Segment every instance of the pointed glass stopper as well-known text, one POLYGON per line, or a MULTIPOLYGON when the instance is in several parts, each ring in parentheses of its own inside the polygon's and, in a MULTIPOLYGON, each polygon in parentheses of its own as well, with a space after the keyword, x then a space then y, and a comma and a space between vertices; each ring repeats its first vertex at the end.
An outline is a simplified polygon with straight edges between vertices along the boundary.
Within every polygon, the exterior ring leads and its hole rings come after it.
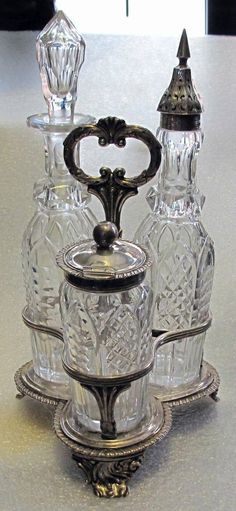
POLYGON ((190 52, 186 30, 184 29, 182 33, 177 53, 177 58, 179 58, 179 64, 174 68, 171 81, 168 87, 164 93, 160 101, 157 109, 161 114, 160 128, 178 131, 186 131, 199 129, 200 125, 200 115, 202 111, 202 107, 198 95, 195 90, 192 80, 191 71, 187 64, 187 61, 190 56, 190 52))
POLYGON ((44 96, 48 106, 48 111, 51 122, 71 122, 73 119, 75 104, 77 97, 77 86, 78 76, 80 68, 83 63, 85 54, 85 43, 82 37, 72 23, 62 11, 58 11, 57 13, 44 28, 37 37, 36 50, 42 83, 42 88, 44 96))

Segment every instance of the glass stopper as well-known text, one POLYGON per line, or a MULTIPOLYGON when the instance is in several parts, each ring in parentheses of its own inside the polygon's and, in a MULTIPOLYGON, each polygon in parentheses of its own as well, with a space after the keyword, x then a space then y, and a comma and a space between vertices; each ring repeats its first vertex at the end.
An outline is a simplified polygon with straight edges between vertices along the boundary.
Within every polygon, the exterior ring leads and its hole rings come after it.
POLYGON ((58 11, 57 13, 44 28, 37 37, 36 50, 42 83, 42 88, 44 96, 48 106, 48 110, 50 118, 65 118, 70 120, 74 113, 74 109, 77 96, 77 85, 79 70, 84 60, 85 52, 85 43, 82 37, 69 19, 62 11, 58 11))

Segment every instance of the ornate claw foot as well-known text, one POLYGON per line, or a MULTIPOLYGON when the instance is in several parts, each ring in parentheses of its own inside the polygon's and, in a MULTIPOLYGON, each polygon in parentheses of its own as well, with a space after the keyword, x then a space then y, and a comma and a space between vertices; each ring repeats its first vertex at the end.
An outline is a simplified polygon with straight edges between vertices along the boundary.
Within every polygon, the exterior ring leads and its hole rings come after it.
POLYGON ((210 393, 210 397, 216 402, 219 401, 220 397, 219 399, 218 393, 218 389, 216 390, 211 394, 210 393))
POLYGON ((23 393, 19 393, 21 392, 17 393, 15 397, 17 397, 15 398, 20 400, 24 398, 25 396, 25 394, 23 393))
POLYGON ((199 399, 207 397, 211 397, 214 401, 218 401, 219 399, 217 395, 220 383, 220 379, 219 375, 217 371, 212 365, 205 361, 203 361, 202 366, 202 371, 200 381, 195 385, 197 386, 192 386, 188 389, 182 387, 178 390, 174 390, 174 393, 165 391, 164 394, 160 387, 152 385, 151 388, 153 395, 162 401, 167 403, 171 406, 176 406, 187 405, 199 399))
POLYGON ((171 408, 166 404, 162 404, 159 400, 154 400, 153 414, 146 431, 144 437, 140 438, 139 429, 136 430, 137 438, 133 431, 129 438, 110 440, 104 440, 101 436, 96 434, 96 439, 91 440, 87 438, 83 430, 78 433, 78 441, 73 433, 73 438, 70 437, 70 431, 67 427, 66 420, 68 408, 68 403, 60 402, 57 407, 54 419, 54 423, 55 433, 61 441, 71 449, 73 458, 86 475, 87 480, 91 485, 96 496, 108 498, 121 497, 127 496, 129 492, 128 485, 128 481, 141 465, 144 455, 145 450, 163 439, 167 434, 171 427, 172 419, 171 408), (140 441, 136 442, 139 437, 140 441))
POLYGON ((25 364, 17 370, 14 376, 15 384, 18 392, 15 398, 21 399, 25 396, 28 396, 44 404, 48 405, 57 406, 59 401, 63 399, 53 394, 64 394, 63 400, 65 401, 68 397, 66 394, 68 390, 68 387, 63 385, 62 386, 56 385, 52 382, 47 382, 40 378, 35 374, 32 361, 25 364))
POLYGON ((137 471, 141 464, 143 459, 143 453, 127 458, 110 461, 101 461, 89 460, 82 458, 73 452, 72 456, 78 464, 78 467, 82 469, 86 475, 88 482, 92 485, 95 495, 99 497, 111 498, 118 497, 124 497, 128 495, 129 491, 127 484, 127 482, 136 471, 137 471))

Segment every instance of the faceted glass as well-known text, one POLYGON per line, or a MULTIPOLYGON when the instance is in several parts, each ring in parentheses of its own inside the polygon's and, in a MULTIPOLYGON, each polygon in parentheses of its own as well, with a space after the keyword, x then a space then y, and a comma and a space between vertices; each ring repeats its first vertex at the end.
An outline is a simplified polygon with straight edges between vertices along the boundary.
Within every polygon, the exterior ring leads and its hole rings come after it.
POLYGON ((55 119, 64 117, 65 119, 69 116, 73 117, 75 104, 77 97, 77 85, 79 70, 84 61, 85 53, 85 42, 73 24, 69 19, 62 11, 58 11, 57 13, 44 28, 40 33, 37 39, 36 49, 42 84, 42 88, 45 99, 47 103, 50 117, 55 119))
MULTIPOLYGON (((35 323, 61 329, 61 322, 59 306, 59 288, 63 278, 63 273, 57 266, 55 261, 57 252, 72 242, 92 238, 92 233, 96 220, 88 207, 89 197, 84 187, 72 178, 65 165, 63 157, 63 141, 68 132, 56 133, 56 125, 53 132, 44 133, 45 145, 45 155, 46 177, 37 182, 34 189, 34 198, 37 204, 37 209, 24 234, 22 248, 22 253, 24 277, 27 294, 27 302, 31 320, 35 323)), ((32 331, 31 336, 34 370, 38 376, 48 381, 61 383, 69 381, 62 367, 61 358, 63 343, 56 338, 42 332, 32 331)), ((37 118, 29 120, 35 125, 37 118)))
MULTIPOLYGON (((214 252, 213 243, 200 221, 200 215, 204 200, 195 183, 196 163, 196 157, 200 149, 202 138, 202 131, 176 132, 160 129, 158 133, 158 139, 162 145, 162 163, 157 185, 153 186, 149 192, 147 198, 152 211, 144 220, 136 233, 135 240, 145 246, 150 252, 155 261, 150 271, 149 276, 154 294, 154 328, 168 330, 181 329, 200 324, 207 319, 209 310, 214 268, 214 252)), ((168 389, 173 389, 179 386, 196 382, 200 375, 205 333, 195 337, 168 344, 157 351, 151 381, 168 389)))
MULTIPOLYGON (((61 311, 63 320, 64 338, 65 343, 64 356, 66 363, 73 368, 89 375, 104 376, 124 375, 143 368, 150 359, 152 352, 151 330, 150 325, 151 293, 147 285, 143 283, 137 287, 121 292, 101 294, 82 291, 65 282, 62 287, 61 294, 61 311)), ((115 418, 117 422, 117 432, 126 431, 135 427, 145 415, 147 406, 147 376, 132 383, 130 389, 123 392, 118 398, 115 405, 115 418)), ((92 431, 100 431, 99 420, 100 416, 98 406, 94 397, 77 382, 70 379, 72 391, 72 407, 74 418, 92 431)))
MULTIPOLYGON (((63 156, 63 142, 68 133, 79 125, 94 122, 94 118, 80 114, 73 114, 77 97, 77 85, 79 70, 84 60, 85 44, 83 39, 63 12, 59 11, 38 35, 36 47, 43 92, 48 108, 48 114, 35 115, 28 118, 28 126, 38 129, 43 133, 45 152, 45 176, 35 184, 34 193, 37 209, 24 234, 22 249, 24 276, 27 293, 28 314, 33 322, 39 325, 61 329, 61 321, 59 307, 59 287, 64 276, 57 266, 55 260, 57 252, 67 244, 92 237, 92 233, 96 220, 88 208, 89 196, 84 186, 75 181, 66 168, 63 156)), ((34 371, 38 377, 48 382, 59 383, 68 383, 68 378, 62 367, 61 357, 63 345, 61 341, 50 335, 31 329, 31 337, 34 371)), ((79 147, 77 147, 76 159, 79 165, 79 147)), ((62 398, 66 396, 55 395, 62 398)))

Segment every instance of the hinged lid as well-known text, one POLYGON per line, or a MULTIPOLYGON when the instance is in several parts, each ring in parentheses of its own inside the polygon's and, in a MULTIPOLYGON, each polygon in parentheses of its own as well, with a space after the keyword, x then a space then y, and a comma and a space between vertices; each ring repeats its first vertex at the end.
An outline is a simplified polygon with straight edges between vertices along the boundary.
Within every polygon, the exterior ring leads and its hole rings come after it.
POLYGON ((138 285, 144 278, 146 269, 153 263, 144 249, 133 243, 118 238, 118 231, 114 223, 108 222, 101 222, 95 227, 93 232, 94 240, 89 240, 74 244, 61 250, 57 256, 57 264, 64 270, 66 278, 72 285, 85 290, 104 292, 124 290, 138 285))

